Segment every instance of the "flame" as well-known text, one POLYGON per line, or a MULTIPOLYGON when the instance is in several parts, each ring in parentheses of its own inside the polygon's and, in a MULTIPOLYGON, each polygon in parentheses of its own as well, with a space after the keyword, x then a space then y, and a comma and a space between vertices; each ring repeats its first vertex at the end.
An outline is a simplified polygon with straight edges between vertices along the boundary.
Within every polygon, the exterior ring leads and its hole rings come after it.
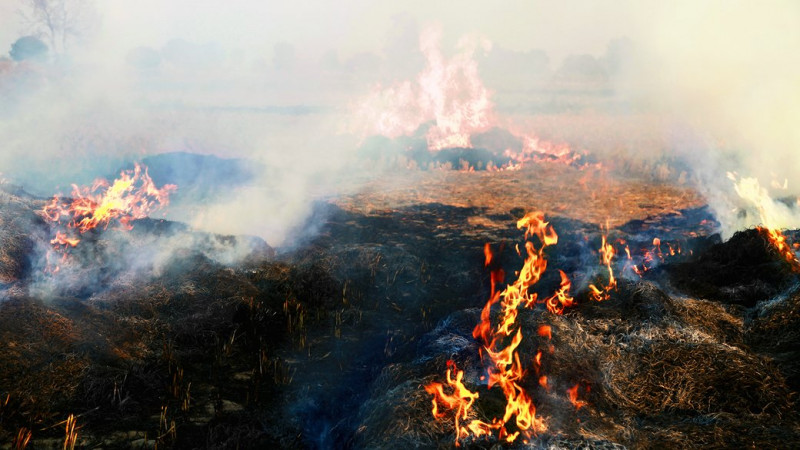
POLYGON ((543 140, 531 133, 514 133, 521 138, 523 143, 521 151, 517 152, 507 149, 503 154, 513 161, 505 168, 512 170, 521 168, 526 163, 557 162, 568 165, 579 164, 583 156, 572 150, 570 146, 566 143, 556 144, 552 142, 543 140))
MULTIPOLYGON (((560 272, 562 280, 561 285, 555 294, 542 302, 538 302, 536 293, 530 293, 529 288, 538 282, 547 265, 544 251, 546 247, 557 243, 558 237, 553 227, 545 220, 542 212, 532 212, 517 221, 517 227, 525 230, 525 241, 526 258, 516 280, 501 292, 495 291, 495 282, 502 283, 502 275, 492 276, 492 294, 481 312, 481 318, 473 331, 473 337, 482 341, 488 364, 488 389, 499 387, 506 399, 506 406, 502 417, 495 417, 489 423, 474 418, 468 425, 462 425, 478 395, 470 391, 462 383, 463 372, 458 371, 455 380, 452 376, 453 365, 449 363, 446 378, 452 394, 445 393, 443 383, 434 382, 425 386, 425 390, 434 396, 432 413, 437 419, 445 416, 438 408, 442 405, 455 413, 456 446, 460 446, 460 441, 471 436, 497 434, 498 439, 514 443, 521 435, 524 440, 547 429, 545 421, 536 417, 536 408, 530 395, 521 385, 527 371, 523 366, 518 349, 524 337, 522 330, 516 321, 520 308, 531 308, 537 303, 545 303, 549 311, 559 315, 574 302, 569 294, 570 280, 564 272, 560 272), (500 309, 496 327, 492 325, 492 309, 500 309), (539 240, 538 247, 527 238, 535 237, 539 240), (517 431, 511 431, 507 426, 513 423, 517 431)), ((496 259, 488 243, 484 248, 485 264, 489 268, 496 259)), ((536 332, 541 337, 552 340, 552 328, 548 325, 541 325, 536 332)), ((540 349, 531 361, 537 376, 540 370, 542 354, 540 349)), ((544 389, 549 389, 546 375, 540 375, 539 383, 544 389)), ((548 348, 551 354, 554 350, 551 344, 548 348)))
POLYGON ((559 288, 554 295, 545 300, 545 303, 549 311, 554 314, 559 315, 563 314, 565 308, 570 307, 574 305, 574 299, 568 294, 571 289, 571 282, 568 276, 563 271, 559 270, 561 278, 561 283, 559 288))
POLYGON ((539 379, 539 385, 546 389, 549 389, 547 376, 541 376, 539 379))
POLYGON ((552 340, 552 330, 550 326, 548 325, 542 325, 537 329, 537 334, 541 337, 545 337, 549 340, 552 340))
POLYGON ((616 253, 612 244, 608 243, 605 235, 603 235, 599 251, 602 264, 606 266, 609 274, 608 283, 602 289, 597 287, 593 284, 589 285, 590 295, 595 301, 602 301, 610 299, 610 291, 616 289, 617 284, 612 265, 612 260, 616 253))
POLYGON ((436 28, 427 28, 420 36, 420 49, 426 60, 426 66, 414 82, 406 81, 387 88, 377 85, 370 94, 355 107, 355 117, 362 120, 356 125, 364 136, 378 134, 392 138, 412 134, 426 122, 433 122, 425 135, 429 149, 434 151, 450 147, 471 147, 470 136, 475 133, 487 130, 490 126, 493 107, 489 92, 481 81, 473 55, 478 48, 489 49, 492 45, 484 39, 478 42, 462 39, 459 44, 460 52, 450 59, 445 58, 440 48, 442 31, 436 28))
POLYGON ((81 240, 77 238, 69 238, 64 232, 58 231, 55 237, 50 242, 55 246, 63 245, 66 246, 76 247, 81 240))
POLYGON ((797 220, 787 208, 772 199, 766 189, 761 187, 757 178, 739 178, 735 173, 728 173, 728 178, 733 181, 735 190, 740 197, 752 203, 758 213, 760 224, 756 228, 759 232, 776 250, 781 257, 789 263, 793 271, 800 273, 800 262, 792 248, 786 241, 781 229, 797 220))
POLYGON ((443 405, 449 410, 455 410, 455 423, 457 434, 456 445, 459 445, 459 439, 469 436, 468 427, 461 427, 461 421, 466 420, 473 403, 479 397, 479 393, 474 393, 465 387, 462 381, 464 373, 460 370, 458 370, 454 362, 448 361, 448 368, 446 374, 446 378, 448 389, 453 391, 450 395, 445 392, 445 385, 435 382, 429 384, 425 386, 425 391, 435 396, 432 401, 432 412, 435 418, 440 418, 445 417, 445 413, 439 411, 439 404, 443 405), (455 378, 451 377, 454 371, 456 374, 455 378))
POLYGON ((155 186, 145 166, 135 164, 133 170, 121 172, 120 177, 111 183, 103 179, 98 179, 89 187, 72 186, 72 198, 68 199, 55 196, 47 203, 41 212, 45 220, 58 224, 65 222, 67 228, 72 234, 59 230, 50 243, 55 247, 64 249, 77 246, 82 239, 75 237, 74 233, 82 234, 99 227, 106 229, 112 221, 116 221, 125 229, 131 229, 133 220, 146 217, 157 208, 168 205, 169 195, 178 188, 174 185, 164 185, 160 189, 155 186))
MULTIPOLYGON (((447 148, 472 148, 472 136, 502 125, 507 129, 518 128, 510 124, 502 124, 495 111, 490 92, 485 86, 479 75, 474 55, 478 50, 489 51, 492 43, 485 39, 463 38, 458 43, 458 52, 448 60, 440 49, 442 33, 440 29, 430 27, 421 32, 419 47, 426 61, 426 66, 415 80, 408 80, 385 87, 380 84, 375 85, 368 94, 351 106, 352 120, 348 127, 350 131, 364 138, 375 135, 381 135, 392 139, 404 136, 412 136, 426 126, 425 137, 428 149, 433 152, 447 148)), ((568 144, 556 144, 542 139, 529 131, 509 131, 520 140, 522 145, 520 150, 507 149, 502 153, 510 162, 498 167, 493 161, 487 170, 519 170, 525 163, 557 162, 565 164, 579 164, 583 156, 573 151, 568 144)), ((471 172, 476 169, 464 162, 458 169, 471 172)))
POLYGON ((571 388, 567 389, 567 395, 570 401, 576 409, 580 409, 582 407, 587 405, 587 402, 578 399, 578 393, 579 385, 577 384, 571 388))
POLYGON ((794 272, 800 273, 800 262, 792 247, 787 243, 785 235, 780 230, 763 227, 757 227, 758 232, 774 247, 777 252, 791 267, 794 272))

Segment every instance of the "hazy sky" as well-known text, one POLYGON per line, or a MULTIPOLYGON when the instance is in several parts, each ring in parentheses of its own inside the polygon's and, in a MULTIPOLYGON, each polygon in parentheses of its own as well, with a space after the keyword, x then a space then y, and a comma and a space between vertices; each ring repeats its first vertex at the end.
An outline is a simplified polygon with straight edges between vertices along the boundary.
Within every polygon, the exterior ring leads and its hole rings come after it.
MULTIPOLYGON (((478 34, 505 48, 516 50, 545 49, 555 61, 570 53, 602 54, 609 40, 634 32, 637 25, 631 15, 642 3, 628 0, 616 1, 578 0, 558 2, 548 2, 537 0, 509 0, 500 2, 444 0, 440 1, 412 0, 398 2, 363 0, 330 1, 326 0, 302 0, 294 2, 260 1, 178 0, 105 0, 94 2, 102 20, 102 30, 97 37, 104 49, 121 51, 124 56, 127 49, 141 45, 159 48, 171 38, 182 38, 199 43, 216 42, 226 47, 236 48, 249 47, 269 52, 275 43, 283 41, 293 43, 299 53, 320 53, 335 48, 343 58, 359 52, 380 50, 389 37, 388 33, 396 16, 405 13, 422 24, 439 23, 443 27, 446 40, 454 41, 463 34, 478 34)), ((17 14, 18 0, 0 0, 0 47, 4 53, 22 32, 17 14)))

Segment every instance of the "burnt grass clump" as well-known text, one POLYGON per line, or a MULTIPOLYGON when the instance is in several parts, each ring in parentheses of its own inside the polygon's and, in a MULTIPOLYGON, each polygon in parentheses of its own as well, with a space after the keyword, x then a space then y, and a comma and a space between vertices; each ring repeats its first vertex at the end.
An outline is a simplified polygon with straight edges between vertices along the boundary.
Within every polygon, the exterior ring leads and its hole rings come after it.
MULTIPOLYGON (((0 202, 0 440, 10 445, 29 432, 32 448, 62 447, 65 421, 71 413, 78 419, 78 447, 120 448, 451 448, 455 441, 452 417, 434 420, 424 384, 443 381, 449 360, 465 373, 464 384, 481 394, 470 417, 489 421, 504 411, 504 397, 480 379, 486 374, 480 343, 471 336, 489 292, 489 275, 484 267, 483 243, 491 242, 509 282, 523 262, 513 249, 522 236, 513 223, 527 208, 494 215, 479 207, 457 207, 434 203, 362 213, 322 203, 310 221, 315 233, 292 248, 274 250, 256 238, 212 235, 167 221, 138 221, 130 233, 110 228, 86 239, 85 250, 72 252, 56 274, 42 273, 51 230, 36 213, 43 202, 23 193, 5 191, 0 202)), ((535 290, 547 296, 559 285, 558 268, 570 275, 578 305, 557 317, 540 307, 523 311, 518 320, 525 338, 518 350, 530 375, 523 381, 548 429, 529 443, 528 448, 786 448, 800 444, 800 421, 795 410, 799 386, 800 294, 796 278, 755 231, 746 231, 723 243, 706 236, 682 241, 685 248, 698 250, 655 267, 642 278, 622 276, 607 302, 593 302, 587 294, 588 283, 604 283, 608 276, 596 258, 602 229, 592 224, 554 217, 560 243, 547 249, 549 268, 535 290), (547 387, 540 385, 531 361, 538 350, 543 351, 540 374, 548 377, 547 387), (575 386, 583 406, 574 407, 565 392, 575 386), (552 341, 536 333, 540 325, 551 326, 552 341)), ((691 228, 673 215, 651 218, 610 231, 632 245, 650 245, 654 230, 691 228)), ((464 448, 526 447, 483 438, 462 441, 464 448)), ((683 211, 683 220, 702 213, 683 211)))
POLYGON ((668 271, 671 281, 682 291, 693 296, 710 299, 752 307, 758 302, 774 296, 783 291, 796 280, 788 263, 778 257, 776 250, 754 229, 736 232, 726 243, 717 243, 687 262, 671 266, 668 271))

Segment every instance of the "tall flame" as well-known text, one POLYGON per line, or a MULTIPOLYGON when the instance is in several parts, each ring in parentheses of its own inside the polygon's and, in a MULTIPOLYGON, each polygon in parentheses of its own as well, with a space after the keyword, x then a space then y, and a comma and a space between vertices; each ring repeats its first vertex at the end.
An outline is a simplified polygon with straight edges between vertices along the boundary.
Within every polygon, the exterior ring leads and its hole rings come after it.
MULTIPOLYGON (((542 212, 534 212, 528 214, 517 222, 517 227, 525 230, 525 239, 536 237, 540 243, 538 247, 528 239, 525 244, 526 257, 517 279, 501 292, 495 291, 495 285, 502 282, 502 271, 498 267, 492 270, 492 293, 481 313, 481 319, 473 331, 473 337, 482 341, 488 364, 488 389, 499 387, 507 401, 502 417, 495 417, 489 423, 474 418, 467 424, 463 424, 478 394, 470 391, 462 384, 463 372, 458 370, 455 380, 450 372, 456 368, 447 367, 447 384, 452 387, 453 394, 444 393, 444 384, 434 382, 425 387, 426 391, 434 396, 432 414, 438 419, 445 415, 438 409, 440 405, 455 411, 456 446, 460 446, 460 441, 471 436, 497 434, 498 439, 513 443, 521 436, 526 439, 547 429, 545 421, 536 416, 536 408, 530 395, 521 384, 527 372, 522 362, 518 349, 524 337, 522 329, 516 322, 520 308, 530 308, 539 303, 545 303, 549 311, 559 315, 568 307, 573 305, 573 298, 569 295, 570 281, 565 272, 560 272, 562 280, 559 288, 553 296, 540 301, 536 293, 529 292, 530 288, 539 281, 547 266, 544 251, 546 247, 557 243, 558 237, 553 227, 545 220, 542 212), (499 316, 493 324, 492 309, 499 309, 499 316)), ((486 266, 494 266, 495 256, 488 244, 484 247, 486 266)), ((552 339, 552 328, 548 325, 541 325, 537 333, 541 338, 552 339)), ((541 366, 542 353, 540 350, 532 360, 533 368, 538 376, 541 366)), ((549 389, 547 377, 541 374, 538 383, 544 388, 549 389)))
POLYGON ((370 94, 357 105, 355 113, 364 134, 379 134, 392 138, 412 134, 423 124, 430 121, 433 125, 427 130, 426 138, 430 151, 450 147, 471 147, 470 136, 474 133, 487 130, 491 126, 492 106, 489 92, 481 81, 473 55, 477 48, 489 49, 491 45, 488 41, 461 40, 459 53, 449 59, 445 58, 440 48, 441 30, 429 27, 420 35, 420 49, 426 60, 426 67, 417 77, 416 82, 407 81, 385 88, 378 84, 370 94))
MULTIPOLYGON (((447 59, 441 50, 441 29, 427 28, 421 33, 419 45, 427 64, 414 80, 408 80, 388 86, 375 85, 369 93, 352 106, 352 115, 349 130, 363 138, 373 135, 380 135, 392 138, 411 135, 429 124, 425 134, 428 149, 433 152, 447 148, 472 148, 472 135, 488 131, 493 127, 517 128, 500 120, 494 110, 491 94, 479 76, 478 65, 473 56, 479 50, 489 51, 491 43, 485 39, 463 38, 459 41, 457 54, 447 59)), ((491 169, 515 170, 530 162, 555 161, 567 164, 579 163, 582 156, 572 151, 568 145, 548 142, 527 131, 519 132, 513 130, 512 134, 521 142, 521 149, 505 149, 504 156, 510 161, 500 168, 492 165, 491 169)), ((468 166, 463 170, 475 169, 468 166)))

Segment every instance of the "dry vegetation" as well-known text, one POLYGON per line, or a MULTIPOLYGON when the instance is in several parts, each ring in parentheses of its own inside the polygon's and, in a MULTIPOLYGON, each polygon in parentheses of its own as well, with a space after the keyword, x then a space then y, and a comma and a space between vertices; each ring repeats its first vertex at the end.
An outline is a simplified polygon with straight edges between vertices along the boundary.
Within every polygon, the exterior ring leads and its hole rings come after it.
MULTIPOLYGON (((570 273, 580 305, 559 317, 538 309, 522 314, 523 332, 532 337, 540 323, 552 326, 554 351, 545 355, 543 369, 551 379, 549 391, 539 386, 534 376, 525 382, 550 430, 533 441, 543 448, 761 448, 793 446, 800 442, 800 422, 795 411, 798 382, 800 299, 796 278, 755 232, 743 233, 724 245, 710 237, 700 198, 688 188, 640 179, 613 180, 597 169, 545 165, 508 173, 419 171, 373 180, 366 188, 318 206, 316 234, 277 254, 261 243, 247 241, 251 253, 233 265, 220 262, 241 251, 241 239, 203 234, 163 221, 138 221, 130 234, 110 230, 93 235, 57 275, 44 275, 41 264, 50 231, 35 213, 42 203, 18 191, 3 192, 0 212, 0 441, 19 444, 30 432, 32 448, 63 447, 65 421, 73 413, 77 424, 77 447, 144 448, 450 448, 454 439, 452 421, 434 420, 423 384, 443 378, 447 359, 466 370, 465 381, 481 393, 474 416, 489 419, 502 409, 501 396, 482 385, 479 343, 470 335, 489 292, 482 251, 484 242, 521 242, 513 221, 526 210, 544 210, 552 218, 561 240, 548 254, 553 267, 570 273), (695 248, 697 257, 685 254, 647 272, 644 280, 623 280, 608 302, 589 302, 585 286, 602 276, 595 251, 607 219, 614 238, 625 238, 633 250, 649 244, 654 235, 695 248), (132 272, 116 260, 133 248, 150 249, 176 242, 166 258, 132 272), (565 391, 576 384, 587 405, 577 410, 566 400, 565 391)), ((519 269, 521 261, 508 244, 501 260, 508 275, 519 269)), ((529 357, 550 343, 536 336, 524 341, 520 354, 529 357)), ((558 284, 557 272, 550 269, 540 284, 544 293, 558 284)), ((490 439, 465 442, 470 447, 489 448, 497 443, 490 439)))
POLYGON ((468 208, 480 208, 484 214, 505 215, 515 209, 538 209, 548 214, 596 224, 609 224, 612 228, 620 226, 633 219, 639 219, 702 206, 704 201, 695 191, 687 187, 656 181, 643 175, 626 177, 609 176, 609 170, 591 165, 581 169, 560 164, 543 164, 525 167, 520 171, 494 172, 468 172, 447 170, 413 171, 382 175, 354 193, 333 201, 342 207, 365 215, 378 211, 433 203, 468 208))

